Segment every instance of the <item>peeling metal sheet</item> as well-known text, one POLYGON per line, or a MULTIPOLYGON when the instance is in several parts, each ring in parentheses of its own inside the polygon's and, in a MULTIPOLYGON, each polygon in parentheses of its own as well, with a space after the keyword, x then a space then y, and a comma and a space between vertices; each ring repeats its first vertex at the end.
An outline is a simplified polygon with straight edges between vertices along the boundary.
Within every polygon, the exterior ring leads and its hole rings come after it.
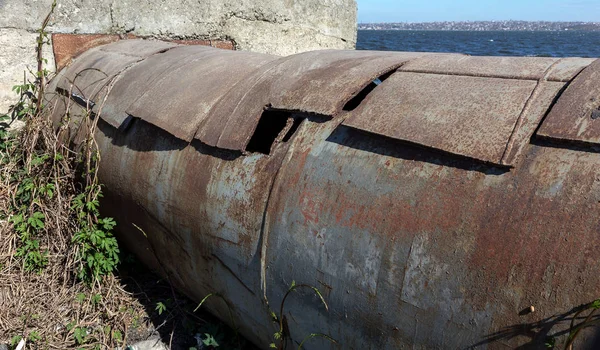
POLYGON ((145 58, 154 54, 167 51, 167 50, 181 45, 175 43, 156 40, 139 40, 122 40, 106 45, 99 47, 99 49, 103 51, 123 54, 141 58, 145 58))
POLYGON ((67 91, 72 91, 86 99, 98 101, 104 97, 107 91, 107 85, 120 73, 129 66, 142 60, 149 55, 163 51, 178 45, 170 43, 157 41, 131 40, 125 40, 92 49, 83 54, 74 61, 70 66, 66 68, 65 73, 57 83, 57 87, 67 91))
POLYGON ((558 100, 542 124, 537 133, 539 136, 563 140, 588 143, 600 143, 600 99, 600 60, 596 60, 581 72, 571 84, 567 88, 558 100))
POLYGON ((116 75, 130 65, 140 60, 140 58, 135 56, 128 56, 117 53, 109 53, 99 50, 92 49, 75 60, 72 65, 67 68, 65 76, 58 83, 57 87, 67 91, 72 91, 90 100, 96 100, 100 91, 105 88, 110 81, 116 75))
POLYGON ((397 72, 376 88, 348 118, 344 121, 344 125, 377 134, 496 164, 503 164, 502 157, 521 113, 537 85, 535 81, 488 78, 397 72))
MULTIPOLYGON (((236 84, 258 68, 278 57, 267 55, 237 51, 223 50, 208 47, 204 47, 191 57, 186 53, 187 60, 184 64, 165 70, 158 79, 144 86, 146 89, 135 89, 127 94, 133 101, 136 95, 140 97, 125 112, 130 115, 140 118, 169 132, 175 136, 188 142, 193 139, 200 123, 207 118, 212 107, 236 84)), ((135 82, 149 79, 149 73, 141 73, 145 68, 151 73, 163 68, 166 63, 164 60, 149 62, 122 79, 128 79, 135 82)))
POLYGON ((541 121, 546 114, 552 103, 565 84, 561 82, 554 82, 542 81, 537 86, 522 112, 522 113, 516 124, 501 161, 501 165, 514 165, 520 157, 535 131, 538 127, 541 121))
POLYGON ((396 69, 406 62, 424 55, 423 53, 408 53, 353 51, 342 51, 325 50, 304 53, 283 58, 265 67, 232 89, 211 111, 211 118, 197 130, 196 138, 207 144, 221 148, 236 150, 244 149, 252 135, 262 112, 266 106, 274 109, 291 110, 332 116, 340 112, 344 105, 348 101, 374 80, 385 73, 396 69))
MULTIPOLYGON (((103 112, 101 117, 115 128, 119 128, 128 116, 126 110, 158 83, 157 89, 164 88, 164 84, 160 83, 165 74, 167 74, 193 61, 200 60, 206 53, 213 52, 215 49, 209 47, 197 45, 183 46, 173 48, 166 52, 151 56, 124 72, 115 83, 103 107, 103 112)), ((147 113, 141 113, 141 117, 151 117, 155 112, 151 110, 147 113)), ((179 91, 175 85, 172 89, 179 91)), ((181 90, 186 86, 180 86, 181 90)))
POLYGON ((546 79, 550 81, 568 82, 571 80, 585 68, 595 61, 595 58, 563 58, 552 66, 548 72, 547 71, 546 79))
POLYGON ((538 80, 544 78, 546 71, 555 63, 560 60, 556 58, 510 57, 492 57, 470 56, 455 54, 445 54, 447 55, 426 56, 408 63, 400 69, 400 71, 452 75, 460 75, 484 77, 491 77, 513 79, 517 79, 538 80))

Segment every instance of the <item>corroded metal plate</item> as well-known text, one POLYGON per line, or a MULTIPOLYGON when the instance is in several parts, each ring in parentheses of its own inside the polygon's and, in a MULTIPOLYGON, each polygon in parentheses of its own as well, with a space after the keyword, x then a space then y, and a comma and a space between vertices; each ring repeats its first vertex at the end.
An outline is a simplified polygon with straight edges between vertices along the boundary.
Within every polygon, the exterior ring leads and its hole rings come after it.
POLYGON ((516 80, 399 72, 389 78, 371 93, 355 111, 344 121, 345 125, 377 134, 492 163, 501 164, 504 151, 522 111, 537 85, 536 81, 516 80))
POLYGON ((340 112, 345 104, 375 79, 384 74, 396 69, 406 62, 424 55, 423 53, 405 53, 362 51, 344 51, 325 50, 304 53, 283 58, 259 71, 231 90, 211 112, 212 116, 198 131, 196 138, 210 145, 228 149, 244 149, 252 135, 262 112, 265 107, 276 109, 297 111, 332 116, 340 112))
POLYGON ((600 120, 598 117, 598 111, 600 107, 600 60, 596 60, 579 74, 575 80, 570 84, 558 100, 539 129, 537 135, 544 137, 570 141, 589 143, 600 143, 600 120))

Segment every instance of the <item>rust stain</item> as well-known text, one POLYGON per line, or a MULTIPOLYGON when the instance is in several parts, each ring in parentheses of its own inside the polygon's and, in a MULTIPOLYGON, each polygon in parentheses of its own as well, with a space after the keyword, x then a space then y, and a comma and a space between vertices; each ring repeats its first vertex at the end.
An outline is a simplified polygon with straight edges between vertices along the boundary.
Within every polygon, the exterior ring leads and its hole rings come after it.
POLYGON ((92 48, 120 40, 119 35, 93 34, 70 34, 54 33, 52 36, 52 41, 53 49, 56 65, 56 69, 59 70, 70 64, 73 59, 92 48))

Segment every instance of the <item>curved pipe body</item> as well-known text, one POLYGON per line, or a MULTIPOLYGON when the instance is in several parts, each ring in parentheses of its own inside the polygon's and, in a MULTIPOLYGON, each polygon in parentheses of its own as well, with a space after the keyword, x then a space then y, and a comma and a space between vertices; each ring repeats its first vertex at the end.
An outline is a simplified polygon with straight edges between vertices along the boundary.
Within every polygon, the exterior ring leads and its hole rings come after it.
MULTIPOLYGON (((318 286, 330 306, 328 312, 313 294, 301 292, 288 297, 285 305, 286 325, 295 344, 312 332, 328 334, 341 344, 336 345, 319 338, 311 339, 310 348, 360 349, 506 347, 543 343, 546 335, 566 329, 554 317, 566 315, 575 307, 598 298, 600 175, 600 121, 596 120, 600 103, 600 63, 592 59, 500 58, 437 54, 340 51, 319 51, 282 58, 271 56, 143 41, 124 41, 88 51, 52 81, 52 89, 71 91, 94 105, 92 109, 100 118, 96 138, 102 155, 99 176, 105 187, 105 214, 116 218, 122 239, 140 258, 197 301, 210 293, 220 292, 230 304, 242 334, 265 349, 277 329, 268 311, 277 311, 292 281, 318 286), (536 312, 522 313, 532 305, 536 312), (145 230, 147 240, 134 225, 145 230)), ((207 302, 212 313, 227 316, 228 309, 218 298, 207 302)), ((58 95, 57 116, 69 100, 58 95)), ((76 105, 70 112, 77 119, 76 105)))

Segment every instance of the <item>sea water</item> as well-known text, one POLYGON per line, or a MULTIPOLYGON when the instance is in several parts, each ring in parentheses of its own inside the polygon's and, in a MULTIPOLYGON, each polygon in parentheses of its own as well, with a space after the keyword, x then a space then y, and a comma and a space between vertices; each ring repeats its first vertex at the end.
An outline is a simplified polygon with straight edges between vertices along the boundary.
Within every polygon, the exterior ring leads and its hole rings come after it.
POLYGON ((357 49, 362 50, 404 51, 427 52, 449 52, 483 56, 524 56, 547 57, 600 57, 600 32, 596 31, 479 31, 409 31, 387 30, 358 30, 357 49))

